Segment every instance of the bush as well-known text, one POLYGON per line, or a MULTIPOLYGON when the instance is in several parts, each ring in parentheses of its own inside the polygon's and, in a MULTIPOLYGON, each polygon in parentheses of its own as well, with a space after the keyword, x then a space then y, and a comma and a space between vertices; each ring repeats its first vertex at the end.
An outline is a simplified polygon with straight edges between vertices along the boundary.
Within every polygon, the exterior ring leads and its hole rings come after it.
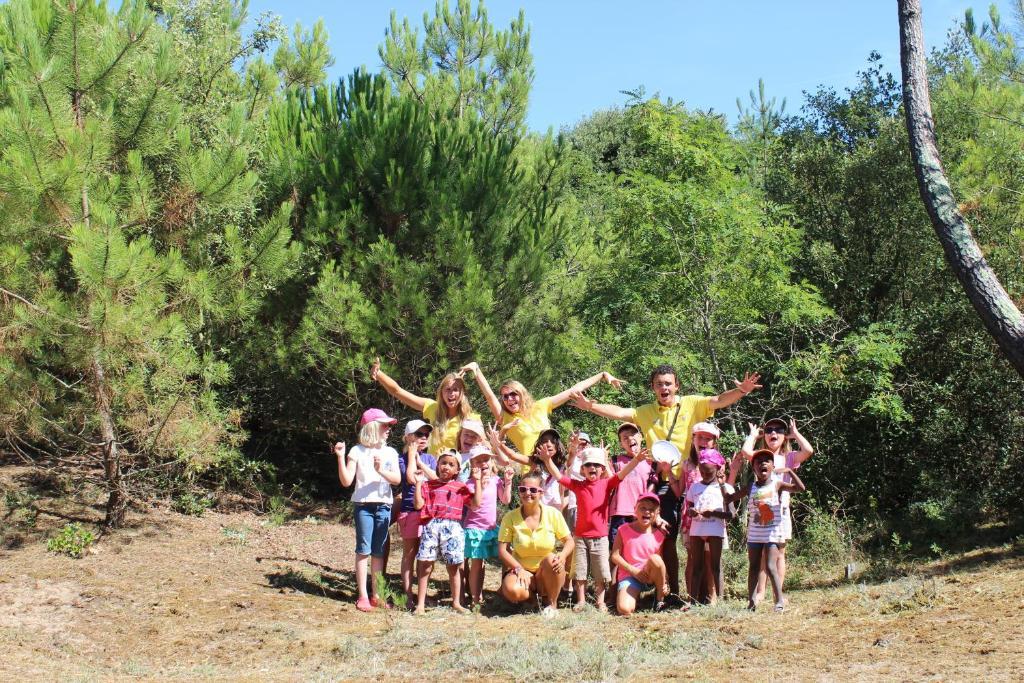
POLYGON ((207 495, 197 495, 191 492, 187 492, 180 495, 174 499, 172 506, 174 510, 182 514, 193 516, 202 516, 204 512, 212 507, 213 501, 211 496, 207 495))
POLYGON ((54 536, 47 541, 47 550, 54 553, 66 555, 73 558, 81 558, 85 550, 95 542, 96 537, 80 523, 76 522, 67 524, 54 536))
POLYGON ((833 506, 831 511, 822 509, 811 498, 801 500, 793 499, 793 505, 795 514, 794 535, 789 552, 793 558, 797 558, 801 564, 809 568, 820 569, 847 563, 853 559, 854 551, 853 534, 837 506, 833 506))

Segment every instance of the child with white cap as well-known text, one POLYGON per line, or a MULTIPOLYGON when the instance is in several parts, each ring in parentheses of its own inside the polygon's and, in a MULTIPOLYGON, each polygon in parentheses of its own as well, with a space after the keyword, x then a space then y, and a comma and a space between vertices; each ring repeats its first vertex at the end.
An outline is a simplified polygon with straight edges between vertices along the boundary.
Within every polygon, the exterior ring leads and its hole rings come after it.
POLYGON ((382 572, 384 564, 384 549, 388 536, 393 498, 391 487, 401 482, 397 451, 386 445, 388 432, 396 420, 378 408, 369 408, 360 418, 359 444, 346 453, 344 442, 335 443, 334 450, 338 463, 338 474, 342 487, 355 486, 350 499, 354 506, 354 518, 356 530, 355 570, 358 595, 356 606, 360 611, 368 612, 379 606, 387 606, 376 596, 376 575, 382 572), (368 561, 371 557, 370 575, 369 596, 367 590, 367 575, 368 561))
POLYGON ((468 485, 472 492, 479 486, 482 490, 479 505, 474 508, 467 508, 463 520, 465 540, 465 557, 468 564, 468 586, 472 605, 481 605, 484 579, 484 560, 498 559, 497 503, 510 504, 513 473, 512 467, 505 467, 500 475, 490 447, 485 444, 479 444, 471 449, 469 462, 471 471, 479 470, 481 474, 479 482, 470 478, 468 485))
POLYGON ((414 490, 416 482, 435 479, 436 458, 428 452, 428 445, 433 427, 423 420, 415 419, 406 423, 404 440, 405 448, 399 456, 399 467, 402 474, 401 501, 397 522, 403 545, 401 572, 403 587, 408 597, 412 599, 412 586, 414 579, 414 568, 415 556, 418 550, 421 527, 420 514, 414 507, 414 490))
POLYGON ((629 463, 613 476, 605 477, 607 454, 603 448, 589 447, 582 452, 582 481, 573 480, 568 475, 560 476, 548 452, 537 452, 552 477, 559 477, 559 483, 576 494, 577 506, 577 520, 574 532, 575 548, 575 578, 577 597, 573 610, 579 611, 584 607, 588 565, 595 582, 595 602, 599 610, 606 611, 605 598, 606 585, 610 582, 608 531, 608 518, 611 494, 638 464, 650 456, 645 449, 639 451, 629 463))

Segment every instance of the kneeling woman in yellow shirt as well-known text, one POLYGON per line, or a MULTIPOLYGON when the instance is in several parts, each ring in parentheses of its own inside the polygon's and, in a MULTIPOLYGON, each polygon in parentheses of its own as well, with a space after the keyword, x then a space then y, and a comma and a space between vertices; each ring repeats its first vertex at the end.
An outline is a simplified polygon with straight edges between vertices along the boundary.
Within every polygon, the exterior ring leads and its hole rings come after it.
POLYGON ((499 395, 495 395, 477 362, 472 362, 459 369, 459 377, 468 371, 473 373, 476 381, 493 415, 518 452, 527 455, 532 454, 540 434, 551 427, 549 416, 552 411, 568 402, 573 393, 585 391, 601 381, 605 381, 619 389, 623 383, 606 371, 598 373, 555 395, 536 400, 520 382, 513 380, 505 381, 499 388, 499 395))
POLYGON ((519 492, 521 503, 520 508, 511 510, 503 517, 498 534, 499 554, 504 566, 501 593, 510 603, 522 603, 535 594, 540 594, 546 605, 541 614, 546 617, 554 616, 557 609, 557 600, 566 576, 566 563, 574 548, 570 531, 559 510, 539 503, 542 491, 540 476, 529 474, 520 479, 519 492), (556 543, 562 543, 562 551, 555 553, 556 543))

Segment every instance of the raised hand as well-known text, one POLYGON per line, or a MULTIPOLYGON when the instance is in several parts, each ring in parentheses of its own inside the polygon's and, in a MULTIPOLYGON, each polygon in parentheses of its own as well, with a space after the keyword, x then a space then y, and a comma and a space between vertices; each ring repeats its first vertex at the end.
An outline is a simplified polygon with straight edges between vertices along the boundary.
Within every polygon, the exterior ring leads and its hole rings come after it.
POLYGON ((483 473, 482 468, 478 467, 472 467, 470 471, 470 475, 474 482, 480 484, 483 477, 483 473))
POLYGON ((517 417, 511 421, 500 428, 500 433, 502 437, 510 430, 515 427, 521 424, 521 418, 517 417))
POLYGON ((749 431, 748 438, 757 440, 756 439, 760 436, 761 432, 760 428, 754 423, 748 422, 749 431))
POLYGON ((381 361, 380 357, 376 357, 371 365, 370 370, 370 375, 371 379, 375 381, 377 380, 379 371, 380 371, 381 361))
POLYGON ((582 410, 589 411, 595 403, 590 399, 581 391, 573 391, 570 395, 570 401, 574 407, 582 410))
POLYGON ((381 472, 381 459, 379 455, 374 455, 373 460, 373 466, 375 471, 379 473, 381 472))
POLYGON ((336 442, 333 448, 333 452, 338 459, 342 459, 345 457, 346 449, 346 444, 343 442, 336 442))
POLYGON ((514 469, 510 465, 504 468, 502 477, 506 484, 511 484, 515 473, 514 469))
POLYGON ((733 380, 737 387, 744 395, 748 394, 757 389, 762 388, 762 385, 758 383, 760 379, 759 373, 745 373, 743 381, 733 380))
POLYGON ((615 377, 610 373, 606 371, 603 374, 603 378, 606 382, 612 386, 617 389, 621 389, 623 384, 625 384, 625 382, 615 377))
POLYGON ((789 425, 789 436, 795 437, 799 434, 796 422, 794 418, 791 418, 789 425))
POLYGON ((475 362, 468 363, 458 370, 457 375, 461 379, 466 372, 472 372, 475 376, 479 371, 479 365, 475 362))

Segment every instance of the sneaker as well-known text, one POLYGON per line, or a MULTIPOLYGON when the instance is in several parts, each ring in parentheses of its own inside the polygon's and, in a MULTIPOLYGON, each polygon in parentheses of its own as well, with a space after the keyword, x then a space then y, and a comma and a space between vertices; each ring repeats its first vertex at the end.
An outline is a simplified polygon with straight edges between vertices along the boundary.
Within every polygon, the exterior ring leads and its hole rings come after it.
POLYGON ((550 619, 554 618, 557 614, 557 610, 550 606, 545 606, 541 612, 542 618, 546 619, 550 619))
POLYGON ((667 607, 665 600, 661 600, 656 602, 653 609, 654 612, 657 613, 665 611, 667 607))
POLYGON ((371 601, 365 598, 359 598, 356 603, 356 609, 365 612, 370 612, 375 609, 375 605, 372 604, 371 601))

